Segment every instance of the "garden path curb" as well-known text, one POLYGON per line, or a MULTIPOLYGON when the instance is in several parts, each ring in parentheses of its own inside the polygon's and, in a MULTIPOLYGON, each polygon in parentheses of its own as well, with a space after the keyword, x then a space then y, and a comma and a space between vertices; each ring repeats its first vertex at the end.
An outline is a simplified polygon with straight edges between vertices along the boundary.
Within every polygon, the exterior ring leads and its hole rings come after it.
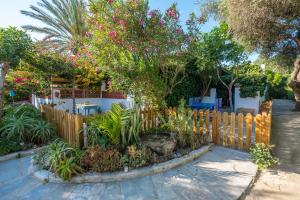
MULTIPOLYGON (((188 163, 200 157, 209 151, 213 148, 214 144, 210 144, 204 146, 197 150, 190 152, 190 153, 179 158, 177 158, 161 163, 153 165, 149 167, 145 167, 137 169, 130 170, 129 172, 124 172, 102 173, 86 173, 82 175, 73 177, 68 183, 102 183, 122 181, 135 178, 147 176, 156 174, 164 172, 174 168, 188 163)), ((46 170, 38 170, 32 159, 31 164, 29 169, 29 173, 38 179, 44 182, 59 183, 67 183, 53 173, 46 170)))
POLYGON ((40 147, 38 148, 32 149, 21 151, 16 152, 2 156, 0 158, 0 162, 2 162, 10 160, 17 159, 28 156, 33 155, 44 147, 40 147))

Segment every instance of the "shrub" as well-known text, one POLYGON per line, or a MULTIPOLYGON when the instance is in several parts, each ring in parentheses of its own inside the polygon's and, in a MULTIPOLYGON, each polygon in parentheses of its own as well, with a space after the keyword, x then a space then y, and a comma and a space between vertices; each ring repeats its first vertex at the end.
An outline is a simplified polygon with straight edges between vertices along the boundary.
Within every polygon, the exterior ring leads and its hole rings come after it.
POLYGON ((45 144, 50 139, 54 137, 55 131, 55 127, 51 124, 45 121, 41 120, 36 120, 32 127, 31 132, 32 136, 31 137, 31 141, 37 144, 43 143, 45 144))
POLYGON ((137 149, 136 146, 132 145, 133 146, 128 146, 128 149, 126 154, 122 156, 122 157, 121 161, 123 166, 127 166, 135 168, 141 167, 146 165, 150 163, 151 159, 151 154, 152 154, 151 150, 147 149, 148 148, 137 149))
POLYGON ((111 110, 107 113, 103 115, 99 115, 93 119, 90 119, 90 123, 89 134, 90 134, 89 139, 92 145, 99 145, 103 148, 107 143, 106 139, 109 138, 112 143, 116 145, 120 145, 124 148, 129 145, 136 144, 140 142, 140 135, 142 131, 143 120, 140 112, 140 108, 136 107, 133 109, 126 109, 119 104, 113 104, 111 110), (107 137, 103 137, 103 135, 107 137))
POLYGON ((119 104, 113 104, 111 110, 107 113, 103 115, 102 115, 98 118, 97 125, 103 134, 107 136, 111 140, 113 144, 119 144, 120 142, 122 126, 123 123, 124 125, 124 121, 127 117, 126 114, 127 114, 126 110, 119 104))
POLYGON ((49 123, 42 120, 40 111, 33 106, 28 104, 23 104, 19 106, 9 106, 5 108, 5 115, 1 125, 0 131, 3 137, 5 137, 9 140, 16 140, 19 142, 33 142, 37 144, 45 143, 53 137, 55 132, 54 126, 49 123))
POLYGON ((23 145, 19 144, 21 143, 17 141, 12 139, 8 140, 7 138, 0 138, 0 156, 8 154, 12 152, 20 151, 30 147, 32 146, 23 145))
POLYGON ((88 169, 97 172, 109 172, 118 170, 122 168, 121 161, 121 154, 116 148, 104 149, 98 146, 94 146, 96 147, 90 147, 86 150, 86 154, 84 158, 82 160, 83 165, 88 169))
POLYGON ((272 146, 264 144, 265 143, 260 143, 256 144, 250 148, 250 155, 251 161, 252 159, 254 163, 257 164, 260 169, 265 169, 273 166, 277 164, 278 162, 278 160, 274 158, 273 157, 271 153, 272 146))
POLYGON ((190 136, 195 133, 193 133, 194 122, 193 119, 193 114, 192 110, 187 110, 185 107, 185 100, 180 100, 180 105, 177 110, 176 116, 170 113, 168 114, 167 119, 165 119, 160 115, 159 114, 160 119, 162 122, 161 128, 166 129, 168 129, 176 133, 177 138, 180 147, 186 147, 190 145, 190 136))
POLYGON ((139 107, 137 105, 134 109, 128 110, 128 114, 126 114, 126 117, 122 122, 121 142, 123 147, 130 145, 134 145, 139 143, 140 141, 140 135, 142 131, 143 120, 141 115, 141 111, 139 107))
POLYGON ((30 104, 20 104, 22 105, 14 106, 8 106, 5 110, 5 116, 10 116, 12 115, 18 117, 23 116, 21 115, 26 116, 30 118, 37 119, 41 119, 41 113, 37 108, 30 104))
POLYGON ((4 118, 2 125, 3 125, 0 131, 2 134, 2 136, 6 137, 8 140, 13 139, 17 139, 18 142, 25 141, 30 141, 30 134, 33 127, 33 125, 35 122, 35 120, 29 117, 24 114, 20 116, 10 115, 4 118))
POLYGON ((109 148, 110 144, 110 140, 106 135, 102 134, 102 133, 100 129, 97 125, 95 125, 94 121, 91 121, 88 127, 87 126, 88 138, 88 146, 95 146, 99 145, 101 148, 105 149, 109 148))
POLYGON ((70 147, 68 144, 62 141, 58 140, 57 140, 52 143, 46 148, 39 152, 34 158, 35 162, 37 163, 40 168, 47 169, 51 170, 57 174, 57 175, 65 180, 70 180, 71 177, 75 174, 81 173, 83 171, 81 167, 80 162, 84 154, 81 150, 70 147))

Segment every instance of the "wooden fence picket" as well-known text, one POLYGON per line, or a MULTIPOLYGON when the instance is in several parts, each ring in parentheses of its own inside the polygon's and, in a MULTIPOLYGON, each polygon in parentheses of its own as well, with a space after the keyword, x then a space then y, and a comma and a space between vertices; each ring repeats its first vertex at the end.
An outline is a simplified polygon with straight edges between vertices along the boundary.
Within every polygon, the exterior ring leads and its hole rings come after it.
POLYGON ((75 115, 59 110, 57 110, 53 108, 48 105, 42 105, 41 108, 42 114, 47 121, 54 124, 55 125, 58 136, 73 146, 80 147, 83 145, 83 137, 81 131, 83 127, 83 119, 82 115, 75 115))
POLYGON ((217 126, 216 131, 216 142, 217 144, 221 144, 220 137, 221 139, 221 123, 222 115, 220 111, 217 112, 217 115, 216 128, 217 126))
POLYGON ((208 110, 207 109, 205 113, 207 114, 205 114, 206 120, 205 119, 206 125, 206 133, 207 137, 209 137, 210 131, 210 111, 208 110))
POLYGON ((216 128, 217 120, 217 114, 215 109, 212 113, 212 142, 216 143, 216 130, 217 126, 216 128))
POLYGON ((238 116, 238 147, 239 149, 243 149, 244 137, 244 117, 242 113, 239 113, 238 116))
POLYGON ((193 124, 194 122, 193 126, 194 124, 193 130, 194 134, 197 134, 198 130, 198 128, 197 123, 198 125, 197 111, 195 108, 193 111, 193 120, 194 120, 193 124))
POLYGON ((256 133, 255 143, 261 143, 261 124, 262 116, 259 114, 258 113, 255 117, 255 135, 256 133))
POLYGON ((252 114, 248 113, 246 116, 246 142, 245 149, 249 149, 251 145, 252 137, 253 123, 253 119, 252 114))
POLYGON ((223 125, 224 123, 223 132, 223 144, 224 146, 228 146, 228 114, 229 113, 225 112, 223 114, 223 125))
POLYGON ((203 135, 204 131, 204 115, 203 110, 200 110, 199 113, 199 124, 200 128, 199 126, 200 131, 200 135, 203 135))
POLYGON ((235 126, 235 113, 232 112, 231 115, 230 131, 230 146, 233 148, 235 148, 236 144, 235 144, 236 142, 236 138, 235 140, 236 135, 235 126))

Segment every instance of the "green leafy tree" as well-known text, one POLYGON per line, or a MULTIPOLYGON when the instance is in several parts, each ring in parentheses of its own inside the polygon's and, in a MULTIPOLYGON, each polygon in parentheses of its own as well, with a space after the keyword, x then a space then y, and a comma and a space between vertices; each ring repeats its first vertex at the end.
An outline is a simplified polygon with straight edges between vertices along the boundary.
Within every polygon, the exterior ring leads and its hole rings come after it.
POLYGON ((0 94, 0 118, 2 117, 3 111, 3 101, 4 87, 3 89, 6 74, 10 68, 15 68, 19 63, 22 58, 26 58, 31 54, 33 47, 32 42, 30 38, 25 32, 14 27, 10 27, 8 28, 0 28, 0 63, 1 67, 0 86, 1 93, 0 94))
POLYGON ((91 37, 86 41, 93 58, 101 69, 109 74, 113 79, 113 87, 134 94, 136 98, 144 101, 148 99, 153 103, 161 103, 183 79, 178 79, 179 75, 184 74, 186 37, 179 22, 179 13, 175 5, 171 6, 164 14, 157 10, 150 10, 147 0, 136 1, 134 0, 125 1, 119 0, 108 1, 98 0, 91 3, 90 8, 91 13, 89 21, 91 37))
POLYGON ((232 36, 229 31, 229 27, 226 23, 222 23, 219 27, 214 28, 211 32, 206 33, 200 31, 196 20, 198 20, 193 13, 189 22, 189 28, 190 46, 191 57, 194 61, 198 69, 198 73, 201 74, 203 84, 202 95, 203 97, 205 95, 209 88, 213 78, 216 77, 215 80, 219 80, 228 90, 230 107, 233 109, 232 98, 232 88, 237 79, 235 71, 238 70, 239 66, 247 61, 247 57, 244 51, 244 48, 233 40, 232 36), (227 74, 230 75, 230 80, 226 76, 226 82, 221 74, 223 71, 227 71, 227 74))
MULTIPOLYGON (((209 2, 204 8, 211 11, 219 16, 221 20, 225 20, 230 26, 235 38, 241 42, 248 48, 252 50, 255 50, 268 58, 272 58, 277 57, 279 61, 289 61, 289 63, 300 54, 300 0, 283 0, 279 1, 261 0, 215 0, 209 2)), ((294 70, 292 74, 290 86, 294 91, 296 102, 296 109, 300 111, 300 58, 298 58, 294 65, 294 70)), ((207 11, 205 16, 209 16, 207 11)))

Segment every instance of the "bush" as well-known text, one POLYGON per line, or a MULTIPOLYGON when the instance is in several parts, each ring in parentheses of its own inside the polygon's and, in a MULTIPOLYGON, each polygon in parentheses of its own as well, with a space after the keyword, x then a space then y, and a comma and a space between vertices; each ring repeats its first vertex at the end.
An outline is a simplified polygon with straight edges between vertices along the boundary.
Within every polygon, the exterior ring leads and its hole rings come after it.
POLYGON ((97 146, 97 145, 104 149, 106 149, 110 147, 111 143, 109 138, 101 132, 100 128, 96 126, 93 122, 91 122, 87 129, 88 135, 88 146, 94 147, 92 146, 97 146))
POLYGON ((5 137, 9 140, 13 139, 17 139, 18 142, 25 141, 30 141, 31 139, 30 135, 33 127, 33 125, 35 122, 35 120, 25 115, 18 116, 12 115, 8 115, 8 116, 4 118, 2 124, 2 128, 0 129, 0 133, 1 131, 3 137, 5 137))
POLYGON ((4 111, 5 115, 5 117, 10 116, 20 117, 21 115, 26 116, 30 118, 37 119, 41 119, 41 112, 37 108, 30 104, 20 104, 22 105, 12 106, 7 106, 4 111))
POLYGON ((30 129, 32 135, 31 136, 31 141, 35 143, 36 144, 44 144, 52 138, 54 137, 55 131, 55 127, 51 124, 45 121, 41 120, 36 120, 32 127, 31 131, 30 129))
POLYGON ((26 142, 28 143, 33 142, 37 144, 45 143, 54 137, 55 130, 54 126, 49 123, 42 120, 41 113, 40 111, 31 105, 27 104, 23 104, 19 106, 9 106, 5 108, 5 115, 1 124, 0 133, 1 131, 1 136, 7 138, 8 140, 12 140, 20 142, 26 142))
POLYGON ((83 166, 89 170, 91 170, 97 172, 109 172, 118 170, 122 168, 121 161, 121 154, 116 148, 104 149, 98 146, 94 146, 96 147, 90 147, 86 150, 86 154, 84 158, 82 160, 83 166))
POLYGON ((57 174, 60 177, 65 180, 70 180, 73 175, 77 174, 82 173, 83 170, 80 163, 82 158, 84 155, 83 151, 71 147, 66 143, 62 141, 58 140, 57 140, 52 143, 46 148, 39 152, 34 158, 34 159, 36 163, 40 168, 45 169, 51 170, 57 174))
POLYGON ((116 145, 120 145, 124 148, 129 145, 136 144, 140 142, 140 135, 142 131, 143 119, 142 119, 140 110, 137 106, 133 109, 126 109, 119 104, 113 104, 111 110, 107 113, 103 115, 99 115, 90 120, 90 126, 88 130, 89 132, 89 140, 91 145, 99 145, 103 148, 107 148, 108 143, 107 138, 111 141, 111 143, 116 145))
POLYGON ((192 110, 187 110, 185 107, 185 101, 182 99, 179 104, 180 104, 177 110, 177 114, 176 117, 170 113, 167 115, 167 119, 164 119, 161 115, 159 116, 162 123, 161 128, 171 130, 171 131, 176 133, 176 136, 180 147, 186 147, 192 144, 191 143, 190 139, 192 138, 193 140, 193 137, 189 137, 194 134, 193 130, 194 126, 193 114, 192 110))
POLYGON ((265 169, 273 166, 277 164, 278 162, 278 160, 274 158, 273 157, 271 153, 272 146, 264 144, 265 143, 259 143, 257 144, 256 144, 250 148, 250 157, 252 161, 256 164, 257 164, 260 169, 265 169))
POLYGON ((152 154, 151 150, 147 149, 148 148, 137 149, 136 146, 132 145, 133 146, 128 146, 128 149, 126 154, 122 156, 122 157, 121 161, 123 166, 128 166, 134 168, 136 168, 144 166, 150 163, 151 159, 151 154, 152 154))
POLYGON ((8 154, 14 152, 24 150, 31 147, 32 146, 25 145, 21 145, 20 142, 13 140, 9 140, 6 138, 0 138, 0 156, 8 154))

